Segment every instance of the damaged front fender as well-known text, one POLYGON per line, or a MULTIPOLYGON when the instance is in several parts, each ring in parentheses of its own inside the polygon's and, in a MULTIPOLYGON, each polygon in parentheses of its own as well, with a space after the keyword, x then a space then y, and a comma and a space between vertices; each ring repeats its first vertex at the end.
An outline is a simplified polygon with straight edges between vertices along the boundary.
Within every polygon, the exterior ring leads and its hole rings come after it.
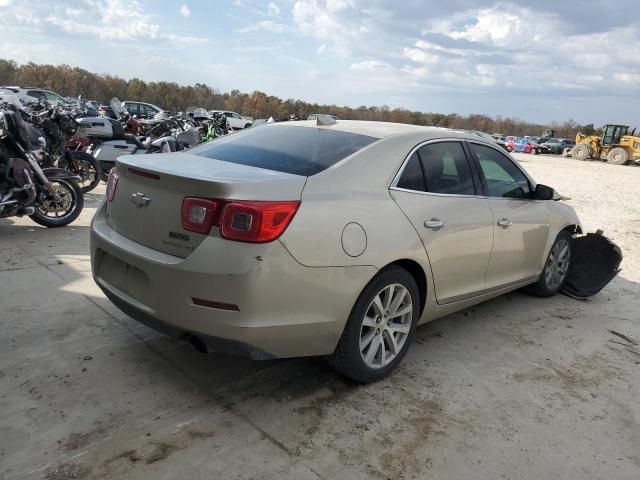
POLYGON ((572 259, 562 292, 574 298, 584 299, 594 295, 601 291, 620 271, 620 266, 623 256, 620 248, 598 230, 596 233, 591 233, 581 236, 574 236, 572 244, 572 259))

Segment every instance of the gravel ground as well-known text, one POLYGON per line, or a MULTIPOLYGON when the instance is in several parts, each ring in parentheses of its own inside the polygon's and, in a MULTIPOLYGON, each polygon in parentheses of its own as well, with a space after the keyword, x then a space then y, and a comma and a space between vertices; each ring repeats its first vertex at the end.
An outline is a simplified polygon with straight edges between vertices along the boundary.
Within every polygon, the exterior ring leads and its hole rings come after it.
POLYGON ((589 231, 601 228, 624 249, 623 271, 603 292, 585 303, 561 295, 543 300, 516 292, 421 327, 403 364, 392 377, 371 386, 356 386, 336 374, 318 358, 260 362, 213 354, 204 356, 185 345, 159 335, 127 318, 106 300, 91 280, 88 254, 88 225, 105 189, 87 195, 87 210, 73 227, 48 231, 24 219, 0 220, 0 477, 4 479, 45 478, 50 480, 123 478, 328 479, 499 478, 640 479, 640 349, 608 332, 612 329, 640 342, 640 254, 640 213, 639 202, 640 168, 611 166, 556 157, 517 155, 536 180, 554 187, 568 197, 589 231))

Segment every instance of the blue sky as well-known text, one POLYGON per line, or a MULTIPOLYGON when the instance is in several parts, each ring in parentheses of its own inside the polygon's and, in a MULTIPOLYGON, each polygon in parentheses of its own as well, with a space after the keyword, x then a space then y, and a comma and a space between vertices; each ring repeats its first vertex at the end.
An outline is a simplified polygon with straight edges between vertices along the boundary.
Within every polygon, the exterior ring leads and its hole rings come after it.
POLYGON ((115 0, 0 0, 0 56, 21 62, 65 63, 92 71, 148 80, 168 80, 185 84, 206 83, 223 91, 235 88, 249 92, 256 89, 285 98, 353 106, 364 105, 385 105, 433 112, 514 116, 541 123, 572 118, 579 122, 640 124, 640 18, 637 14, 637 0, 606 0, 544 0, 532 1, 454 0, 440 1, 418 0, 197 0, 175 1, 115 0))

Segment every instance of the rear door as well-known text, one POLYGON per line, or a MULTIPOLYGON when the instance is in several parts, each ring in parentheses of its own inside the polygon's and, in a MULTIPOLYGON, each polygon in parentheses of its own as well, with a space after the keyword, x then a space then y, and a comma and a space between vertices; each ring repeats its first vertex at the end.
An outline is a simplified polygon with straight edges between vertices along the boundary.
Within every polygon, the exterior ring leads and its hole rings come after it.
POLYGON ((493 289, 515 283, 538 276, 542 267, 544 251, 549 233, 549 212, 544 202, 532 199, 532 185, 528 178, 514 161, 498 149, 488 145, 469 141, 468 145, 475 159, 483 184, 483 188, 492 212, 494 236, 493 248, 486 279, 486 289, 493 289))
POLYGON ((479 180, 468 159, 462 141, 437 141, 427 143, 415 149, 391 188, 391 195, 411 222, 420 236, 426 250, 434 277, 436 298, 439 303, 450 303, 480 294, 484 289, 484 281, 491 253, 493 230, 493 220, 488 202, 480 190, 479 180))

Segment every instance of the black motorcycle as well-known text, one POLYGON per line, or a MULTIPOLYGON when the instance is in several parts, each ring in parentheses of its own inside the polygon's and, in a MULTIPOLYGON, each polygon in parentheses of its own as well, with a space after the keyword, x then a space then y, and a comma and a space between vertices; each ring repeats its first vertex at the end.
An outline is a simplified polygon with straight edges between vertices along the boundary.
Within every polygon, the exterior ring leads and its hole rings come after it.
POLYGON ((83 193, 93 190, 100 182, 100 171, 99 162, 90 154, 80 150, 74 149, 72 139, 79 127, 78 122, 69 114, 63 113, 52 107, 34 115, 27 115, 23 113, 23 119, 29 121, 44 134, 45 142, 43 146, 46 154, 40 165, 44 167, 56 167, 68 170, 80 177, 79 184, 83 193))
POLYGON ((46 227, 63 227, 74 221, 81 213, 84 203, 83 194, 78 183, 79 177, 67 170, 59 168, 40 168, 39 159, 43 154, 31 140, 38 132, 23 119, 18 109, 12 106, 6 106, 0 112, 0 218, 28 215, 35 222, 46 227))

